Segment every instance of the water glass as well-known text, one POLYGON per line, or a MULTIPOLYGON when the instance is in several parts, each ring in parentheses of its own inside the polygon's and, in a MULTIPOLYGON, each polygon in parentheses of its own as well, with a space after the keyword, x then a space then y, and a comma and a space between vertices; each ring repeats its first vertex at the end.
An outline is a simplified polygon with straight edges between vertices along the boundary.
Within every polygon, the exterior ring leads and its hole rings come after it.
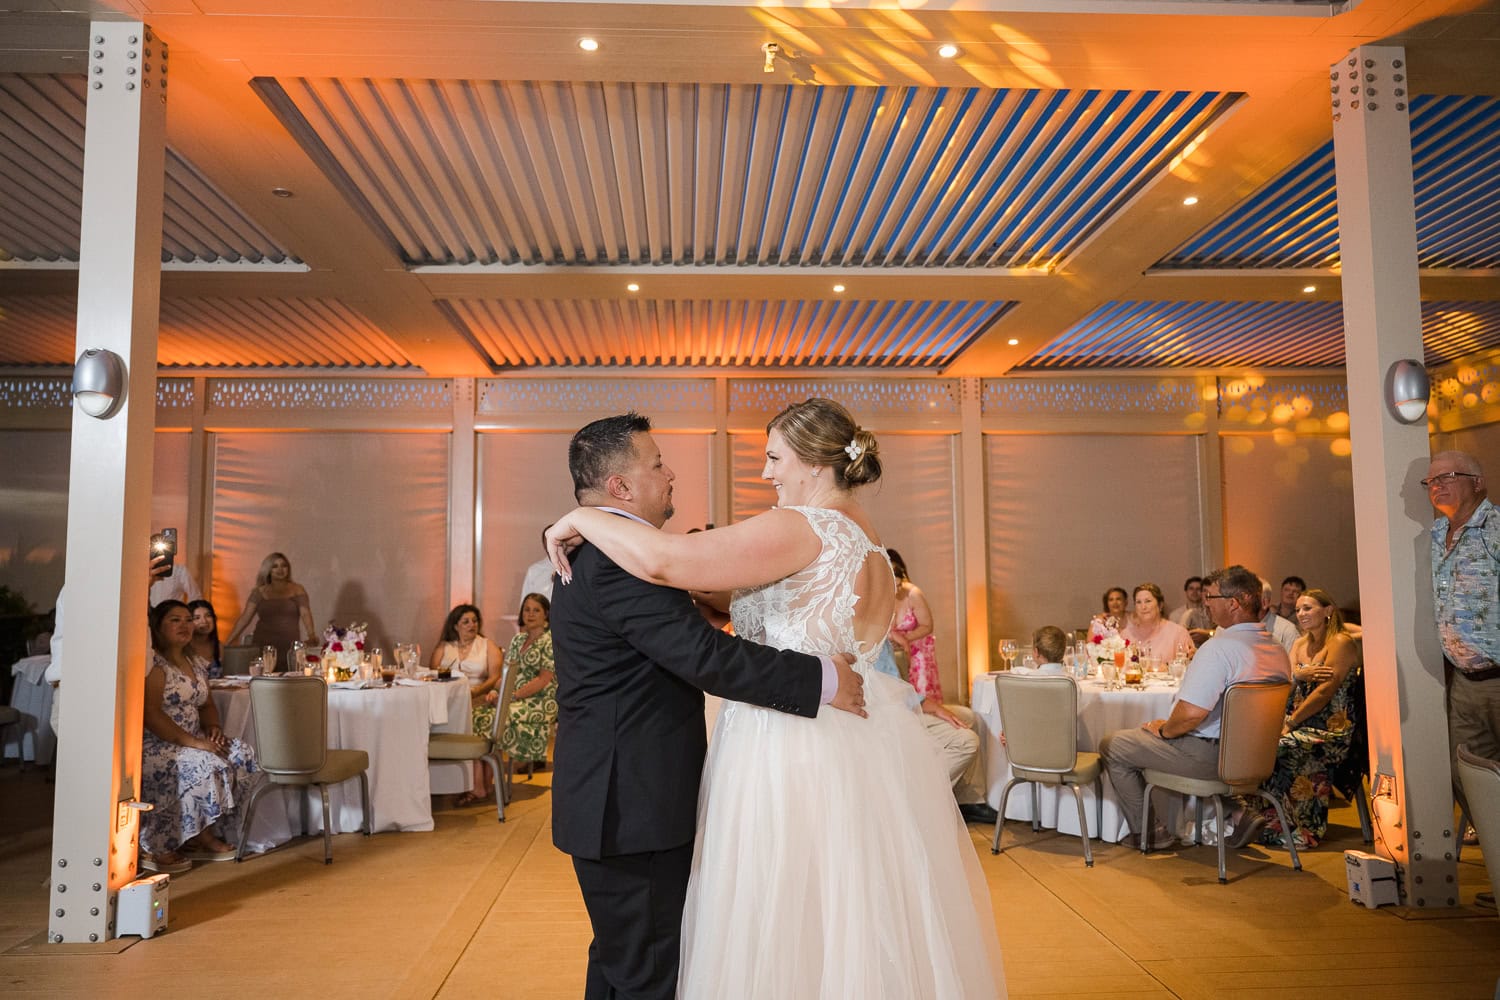
POLYGON ((1169 665, 1169 671, 1174 685, 1180 685, 1187 666, 1187 660, 1186 656, 1183 652, 1179 651, 1169 665))
POLYGON ((373 661, 375 672, 379 674, 384 662, 384 650, 380 647, 374 647, 369 654, 373 661))
POLYGON ((277 661, 277 651, 276 647, 269 645, 262 646, 261 660, 263 673, 267 675, 275 673, 277 661))
POLYGON ((1030 671, 1035 671, 1038 665, 1034 654, 1027 652, 1022 661, 1022 668, 1030 671))
POLYGON ((1113 660, 1105 660, 1101 665, 1101 673, 1105 684, 1106 690, 1115 690, 1119 674, 1119 668, 1113 660))

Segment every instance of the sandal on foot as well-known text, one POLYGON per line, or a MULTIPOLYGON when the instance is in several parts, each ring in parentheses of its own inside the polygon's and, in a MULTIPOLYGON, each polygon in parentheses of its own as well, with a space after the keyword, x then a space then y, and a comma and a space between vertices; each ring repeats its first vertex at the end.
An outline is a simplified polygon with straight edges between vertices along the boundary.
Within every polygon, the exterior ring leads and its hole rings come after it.
POLYGON ((191 870, 193 864, 185 858, 180 858, 175 861, 169 861, 150 855, 140 855, 139 867, 144 870, 170 874, 180 874, 191 870))

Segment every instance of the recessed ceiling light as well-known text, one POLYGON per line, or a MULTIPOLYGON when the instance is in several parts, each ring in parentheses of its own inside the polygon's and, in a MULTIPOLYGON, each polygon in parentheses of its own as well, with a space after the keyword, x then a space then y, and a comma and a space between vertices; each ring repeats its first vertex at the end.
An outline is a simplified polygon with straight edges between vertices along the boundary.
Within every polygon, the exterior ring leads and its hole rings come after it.
POLYGON ((835 284, 833 287, 833 291, 836 293, 843 293, 846 289, 845 285, 841 284, 835 284))
POLYGON ((1184 198, 1182 202, 1184 206, 1192 206, 1197 204, 1199 200, 1197 196, 1191 196, 1191 195, 1184 198))
POLYGON ((1007 341, 1009 346, 1018 346, 1020 342, 1018 338, 1012 338, 1007 341))
POLYGON ((578 47, 585 52, 593 52, 598 50, 599 46, 599 42, 595 39, 591 37, 583 37, 578 40, 578 47))
POLYGON ((276 187, 271 190, 271 193, 278 198, 290 198, 294 196, 294 194, 291 190, 280 187, 276 187))
POLYGON ((638 292, 640 288, 638 283, 631 282, 627 286, 627 290, 631 292, 638 292))
POLYGON ((1303 287, 1302 291, 1307 294, 1315 293, 1317 289, 1315 285, 1308 285, 1303 287))
POLYGON ((950 43, 945 43, 938 48, 937 52, 940 57, 946 59, 952 59, 961 54, 961 50, 957 45, 950 43))

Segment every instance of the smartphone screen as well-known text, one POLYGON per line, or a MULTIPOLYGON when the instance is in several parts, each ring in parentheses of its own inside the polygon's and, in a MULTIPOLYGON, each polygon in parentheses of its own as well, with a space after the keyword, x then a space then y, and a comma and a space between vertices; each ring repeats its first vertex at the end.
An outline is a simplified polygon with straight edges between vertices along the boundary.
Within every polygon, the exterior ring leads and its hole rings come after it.
POLYGON ((173 568, 177 549, 177 528, 167 528, 151 537, 151 553, 153 560, 157 557, 165 557, 165 567, 169 570, 173 568))

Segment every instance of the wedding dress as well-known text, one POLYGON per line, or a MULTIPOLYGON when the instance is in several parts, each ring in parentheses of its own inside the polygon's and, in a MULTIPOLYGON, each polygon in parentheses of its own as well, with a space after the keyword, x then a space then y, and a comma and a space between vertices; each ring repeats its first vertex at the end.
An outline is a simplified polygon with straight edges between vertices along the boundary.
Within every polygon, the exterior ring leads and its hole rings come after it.
POLYGON ((876 649, 861 649, 854 635, 855 578, 871 553, 882 553, 844 513, 797 506, 824 544, 818 559, 800 572, 775 583, 736 593, 731 609, 737 635, 773 646, 824 655, 856 651, 865 686, 867 720, 825 706, 814 720, 726 701, 715 728, 702 781, 693 867, 684 916, 679 996, 691 1000, 710 998, 896 1000, 1002 997, 1005 985, 987 885, 942 767, 918 716, 916 694, 908 684, 872 669, 876 649))

